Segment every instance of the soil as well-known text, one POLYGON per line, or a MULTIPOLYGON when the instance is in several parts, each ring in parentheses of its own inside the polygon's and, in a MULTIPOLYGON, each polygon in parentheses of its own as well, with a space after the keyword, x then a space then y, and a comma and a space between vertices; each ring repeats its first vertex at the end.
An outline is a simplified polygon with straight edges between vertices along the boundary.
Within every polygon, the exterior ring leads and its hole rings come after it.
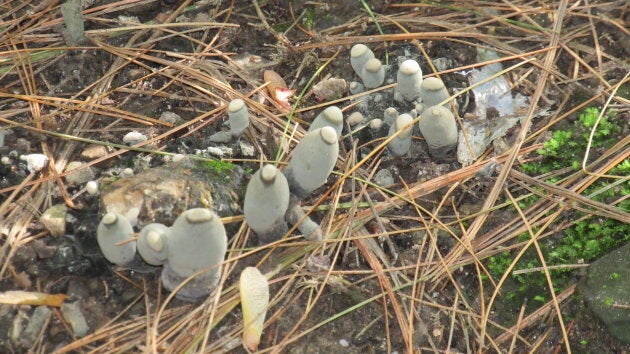
MULTIPOLYGON (((405 352, 405 346, 389 301, 383 297, 354 308, 384 290, 374 278, 365 280, 372 267, 351 242, 340 242, 325 252, 328 259, 309 254, 275 276, 286 280, 309 261, 322 264, 302 271, 293 281, 292 296, 285 296, 271 306, 268 317, 275 319, 262 335, 261 350, 298 335, 283 351, 294 353, 367 353, 405 352), (346 275, 331 274, 314 308, 308 310, 331 266, 346 275), (351 309, 336 320, 330 318, 351 309)), ((83 186, 66 186, 76 208, 69 210, 65 234, 52 238, 36 218, 27 227, 32 240, 16 248, 0 284, 0 290, 24 290, 66 294, 69 302, 78 302, 91 333, 116 323, 134 322, 155 311, 165 296, 159 282, 159 268, 136 270, 116 268, 104 259, 97 246, 94 232, 102 214, 99 197, 83 192, 83 186)), ((304 30, 288 31, 287 43, 324 43, 321 48, 308 52, 280 44, 278 38, 261 24, 253 6, 238 3, 229 22, 240 26, 225 29, 215 45, 224 53, 253 54, 255 66, 262 62, 285 78, 290 87, 300 92, 322 64, 339 50, 338 56, 326 69, 324 74, 350 82, 358 80, 348 60, 349 45, 325 46, 327 35, 374 35, 379 33, 358 2, 326 2, 321 7, 308 1, 268 1, 261 7, 271 28, 280 31, 292 25, 291 14, 305 14, 298 23, 304 30)), ((170 85, 167 75, 145 76, 162 66, 148 60, 141 65, 126 65, 116 74, 110 87, 128 86, 108 96, 114 106, 129 115, 158 118, 165 111, 174 112, 185 122, 217 107, 218 98, 227 98, 212 85, 205 87, 208 99, 186 98, 185 93, 170 85), (164 95, 149 93, 164 87, 164 95)), ((35 82, 42 95, 84 99, 92 84, 105 74, 117 56, 89 45, 89 49, 67 51, 48 63, 35 82)), ((129 343, 129 347, 110 348, 99 338, 70 350, 78 339, 56 308, 33 347, 17 344, 9 337, 13 327, 27 324, 35 307, 1 305, 0 310, 0 352, 13 353, 67 351, 76 352, 105 351, 143 352, 143 346, 129 343)), ((414 321, 413 347, 429 351, 448 347, 455 352, 470 352, 474 334, 470 328, 459 328, 449 341, 452 320, 447 310, 423 305, 420 321, 414 321)), ((4 202, 10 194, 7 190, 20 184, 30 173, 16 155, 39 152, 41 141, 56 147, 60 138, 14 127, 0 151, 3 157, 14 151, 12 164, 0 164, 0 201, 4 202)), ((562 309, 570 320, 570 345, 578 352, 610 353, 630 350, 610 336, 584 309, 579 299, 568 301, 562 309)), ((463 167, 453 158, 436 162, 429 154, 424 141, 416 138, 411 152, 401 159, 383 155, 379 169, 389 169, 395 181, 429 180, 463 167)), ((207 137, 223 128, 224 116, 215 114, 146 148, 216 158, 209 151, 207 137)), ((408 267, 404 272, 412 280, 419 248, 426 236, 422 231, 409 231, 381 244, 392 266, 408 267)), ((399 41, 369 44, 378 58, 389 57, 386 84, 394 81, 398 63, 403 59, 416 59, 424 70, 430 66, 416 43, 399 41)), ((428 39, 422 43, 429 57, 448 63, 450 69, 476 63, 476 48, 464 43, 428 39)), ((118 142, 132 128, 152 138, 167 131, 168 125, 147 126, 127 121, 111 125, 112 119, 95 114, 93 119, 101 121, 88 128, 94 140, 118 142)), ((132 150, 94 165, 99 178, 115 176, 127 166, 139 171, 164 164, 162 156, 132 150)), ((472 214, 481 208, 495 175, 473 177, 451 195, 460 208, 472 214)), ((164 53, 188 53, 194 49, 194 41, 208 42, 217 31, 190 31, 188 41, 179 35, 157 42, 154 48, 156 57, 174 59, 164 53)), ((556 320, 549 316, 520 335, 529 338, 547 336, 537 352, 563 351, 562 336, 556 320)), ((245 352, 239 342, 222 343, 223 337, 239 328, 241 317, 238 307, 217 325, 208 338, 213 351, 245 352)), ((368 154, 387 131, 365 128, 342 140, 342 155, 359 145, 359 158, 368 154)), ((179 2, 163 1, 147 8, 133 7, 100 17, 139 16, 142 22, 162 17, 177 8, 179 2)), ((467 265, 453 274, 473 308, 479 308, 476 270, 467 265)), ((250 76, 262 83, 260 66, 236 75, 232 69, 220 72, 233 89, 245 94, 252 90, 250 76)), ((417 209, 407 206, 382 216, 389 230, 407 230, 419 227, 407 219, 417 215, 417 209)), ((368 118, 378 118, 393 101, 393 89, 367 97, 368 105, 358 109, 368 118)), ((224 146, 236 151, 229 157, 247 171, 257 170, 256 157, 247 155, 237 141, 224 146)), ((509 302, 498 302, 493 321, 512 325, 521 307, 509 302)), ((74 113, 64 112, 42 121, 44 129, 60 133, 75 120, 74 113)), ((207 16, 227 9, 229 2, 218 5, 205 5, 185 13, 188 21, 202 22, 207 16)), ((443 299, 442 303, 453 303, 457 293, 443 284, 428 284, 425 296, 443 299)), ((225 283, 226 288, 236 283, 240 270, 264 259, 258 253, 238 261, 225 283)), ((465 73, 459 71, 441 76, 453 93, 469 86, 465 73)), ((441 202, 446 187, 416 200, 430 211, 441 202)), ((474 95, 463 95, 457 102, 461 116, 474 110, 474 95)), ((282 248, 273 252, 263 267, 271 271, 289 251, 282 248)), ((395 14, 401 11, 385 2, 370 2, 374 13, 395 14)), ((253 137, 250 132, 240 139, 273 151, 268 137, 253 137)), ((456 241, 444 234, 437 235, 437 247, 445 255, 456 241)), ((180 316, 199 305, 173 300, 167 308, 181 311, 180 316)), ((305 108, 322 103, 315 94, 307 94, 299 104, 305 108)), ((114 46, 124 46, 130 34, 102 39, 114 46)), ((505 217, 496 213, 482 231, 501 225, 505 217)), ((312 109, 295 117, 309 123, 320 109, 312 109)), ((88 143, 80 143, 68 160, 79 160, 88 143)), ((284 281, 272 281, 271 294, 286 291, 284 281)), ((0 103, 2 109, 27 107, 22 101, 0 103)), ((64 203, 63 195, 52 191, 48 204, 64 203)), ((327 189, 323 187, 304 202, 313 204, 327 189)), ((1 86, 15 87, 16 77, 3 77, 1 86)), ((260 246, 252 235, 242 246, 247 249, 260 246)), ((555 108, 553 87, 547 92, 548 107, 555 108)), ((368 232, 377 233, 380 226, 375 220, 368 226, 368 232)), ((374 203, 386 200, 379 193, 370 192, 374 203)), ((326 212, 314 212, 315 221, 325 221, 326 212)), ((16 120, 27 124, 31 117, 20 114, 16 120)), ((101 29, 100 23, 89 21, 89 29, 101 29)), ((225 57, 208 57, 228 66, 225 57)), ((427 8, 436 14, 443 14, 447 9, 427 8)), ((410 111, 413 105, 401 105, 399 111, 410 111)), ((343 188, 346 193, 353 190, 349 180, 343 188)), ((41 211, 24 208, 24 212, 38 215, 41 211)), ((439 215, 445 220, 453 220, 455 215, 439 215)), ((519 342, 515 352, 527 351, 519 342)), ((509 132, 508 140, 518 133, 517 129, 509 132)), ((611 28, 612 37, 619 36, 618 30, 611 28)), ((268 101, 266 109, 277 112, 268 101)), ((611 44, 602 40, 606 52, 611 44)), ((525 96, 533 92, 520 87, 525 96)), ((345 195, 339 202, 352 201, 345 195)), ((230 227, 236 234, 238 225, 230 227)), ((607 76, 619 74, 612 70, 607 76)))

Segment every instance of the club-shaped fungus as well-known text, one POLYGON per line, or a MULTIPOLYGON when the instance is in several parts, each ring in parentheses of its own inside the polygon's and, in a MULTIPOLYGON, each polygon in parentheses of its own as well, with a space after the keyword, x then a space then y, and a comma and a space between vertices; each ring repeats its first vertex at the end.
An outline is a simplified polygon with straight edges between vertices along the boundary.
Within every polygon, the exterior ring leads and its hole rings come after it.
POLYGON ((266 165, 253 175, 248 184, 245 195, 243 208, 245 221, 258 237, 260 243, 264 244, 272 242, 281 238, 288 230, 287 224, 285 220, 285 214, 288 208, 290 195, 288 182, 282 172, 272 165, 266 165))
MULTIPOLYGON (((438 78, 434 77, 430 77, 422 80, 420 95, 422 102, 425 107, 429 107, 436 106, 450 97, 446 88, 442 80, 438 78)), ((443 104, 446 106, 448 103, 443 104)))
POLYGON ((350 59, 351 65, 356 74, 360 77, 362 77, 362 72, 363 68, 367 61, 374 58, 374 54, 366 45, 362 44, 356 44, 351 48, 350 55, 350 59))
POLYGON ((409 59, 400 64, 397 74, 397 84, 395 91, 394 98, 398 101, 406 101, 410 102, 416 100, 420 95, 421 85, 423 80, 422 77, 422 71, 419 65, 415 60, 409 59))
POLYGON ((235 137, 240 136, 249 125, 249 116, 248 109, 245 103, 242 99, 234 99, 229 103, 227 111, 229 119, 230 133, 235 137))
POLYGON ((388 147, 390 154, 394 156, 399 157, 406 155, 409 150, 411 146, 412 136, 412 131, 413 127, 409 124, 413 121, 413 117, 408 114, 400 114, 396 119, 394 123, 390 128, 388 136, 392 136, 398 131, 403 130, 389 142, 388 147))
POLYGON ((457 144, 458 134, 456 122, 452 112, 447 108, 443 106, 433 106, 427 108, 422 114, 419 121, 419 125, 420 131, 428 145, 430 154, 437 158, 443 158, 453 153, 457 144))
POLYGON ((172 226, 167 248, 168 259, 164 265, 161 278, 164 286, 169 291, 175 290, 182 282, 187 281, 177 292, 176 297, 183 300, 192 301, 201 298, 210 294, 220 279, 221 264, 227 250, 227 238, 225 229, 218 215, 208 209, 202 208, 195 208, 186 211, 179 215, 172 226), (191 279, 186 279, 201 270, 205 270, 191 279))
POLYGON ((100 249, 107 260, 119 266, 126 266, 132 263, 136 255, 136 241, 132 238, 134 233, 133 228, 128 219, 124 216, 116 213, 111 212, 104 215, 97 228, 97 241, 100 249))
POLYGON ((376 88, 382 85, 384 81, 385 77, 385 72, 380 60, 374 58, 367 61, 364 66, 362 72, 361 77, 365 88, 370 89, 376 88))
POLYGON ((167 260, 168 254, 167 250, 171 229, 163 224, 157 223, 151 223, 144 226, 140 231, 137 242, 137 250, 139 254, 146 263, 157 266, 164 264, 167 260))
POLYGON ((343 125, 343 112, 336 105, 328 107, 318 114, 311 124, 308 130, 309 132, 327 126, 334 128, 338 136, 340 136, 342 131, 343 125))
POLYGON ((334 168, 338 155, 339 150, 338 137, 336 131, 331 127, 324 127, 307 133, 297 145, 294 150, 292 157, 284 172, 289 184, 290 191, 300 198, 306 197, 326 182, 327 178, 334 168))

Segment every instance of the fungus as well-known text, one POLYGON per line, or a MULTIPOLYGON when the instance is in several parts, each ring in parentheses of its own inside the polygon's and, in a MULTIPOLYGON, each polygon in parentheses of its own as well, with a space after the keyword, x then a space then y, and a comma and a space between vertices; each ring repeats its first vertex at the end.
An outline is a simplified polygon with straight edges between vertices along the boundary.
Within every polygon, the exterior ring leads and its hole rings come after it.
POLYGON ((178 287, 184 281, 189 280, 179 290, 176 297, 183 300, 192 301, 210 294, 220 279, 221 264, 227 250, 227 238, 225 229, 218 215, 208 209, 202 208, 195 208, 183 212, 175 221, 171 230, 171 235, 168 239, 167 250, 168 259, 163 268, 161 277, 164 287, 171 292, 178 287), (202 273, 197 275, 192 279, 186 279, 201 270, 206 270, 202 273))
POLYGON ((299 232, 307 239, 311 241, 319 241, 323 239, 323 234, 319 225, 315 222, 306 214, 301 206, 300 200, 294 195, 292 193, 289 204, 289 208, 286 214, 286 219, 291 225, 296 225, 299 232))
POLYGON ((343 112, 336 105, 328 107, 318 114, 309 127, 308 132, 327 126, 334 128, 338 136, 340 136, 342 131, 343 125, 343 112))
POLYGON ((131 224, 125 216, 111 212, 104 215, 97 228, 97 241, 100 249, 107 260, 119 266, 126 266, 132 263, 136 254, 136 241, 132 239, 134 231, 131 224))
POLYGON ((367 61, 374 58, 374 54, 366 45, 362 44, 356 44, 351 48, 350 55, 350 59, 351 65, 356 74, 360 77, 362 77, 362 72, 363 68, 367 61))
POLYGON ((249 116, 248 109, 245 103, 242 99, 234 99, 229 103, 227 112, 228 112, 230 132, 234 137, 240 136, 243 132, 249 125, 249 116))
POLYGON ((354 81, 349 84, 349 90, 352 95, 355 95, 360 93, 364 91, 364 85, 359 82, 354 81))
POLYGON ((284 172, 290 187, 291 192, 300 198, 304 198, 325 183, 327 178, 334 168, 338 155, 339 147, 337 133, 332 127, 324 127, 307 133, 297 145, 294 150, 292 157, 284 172))
POLYGON ((388 107, 384 112, 384 123, 390 126, 394 124, 395 121, 399 114, 396 108, 392 107, 388 107))
POLYGON ((396 119, 393 125, 390 127, 388 136, 394 135, 397 131, 402 130, 394 139, 389 142, 388 147, 391 155, 398 157, 404 156, 409 150, 411 145, 412 135, 412 126, 404 127, 411 123, 414 119, 408 114, 400 114, 396 119))
POLYGON ((139 254, 146 263, 157 266, 166 263, 168 255, 167 253, 169 238, 171 233, 171 229, 164 225, 159 223, 150 223, 142 228, 139 234, 137 242, 137 250, 139 254))
POLYGON ((223 143, 239 137, 249 125, 249 115, 247 107, 245 103, 242 99, 234 99, 229 103, 228 108, 227 107, 229 131, 221 131, 214 134, 209 137, 209 141, 217 143, 223 143))
POLYGON ((248 184, 245 195, 243 208, 245 221, 253 231, 257 234, 259 241, 263 244, 269 243, 277 240, 287 233, 288 229, 285 219, 285 214, 289 205, 290 192, 288 183, 284 175, 274 165, 266 165, 253 175, 248 184))
POLYGON ((366 62, 361 73, 361 77, 363 81, 364 86, 368 89, 372 89, 380 86, 383 84, 385 77, 385 72, 380 60, 373 58, 366 62))
MULTIPOLYGON (((425 107, 429 107, 436 106, 450 97, 442 80, 438 78, 434 77, 429 77, 422 81, 420 95, 422 102, 425 107)), ((443 105, 446 106, 447 102, 443 105)))
POLYGON ((422 114, 419 121, 419 127, 421 132, 429 147, 429 152, 433 157, 442 158, 452 153, 457 144, 458 133, 455 119, 451 111, 447 108, 443 106, 434 106, 426 109, 422 114))
POLYGON ((376 118, 371 120, 369 125, 370 127, 373 131, 377 131, 381 129, 383 125, 383 120, 379 119, 380 118, 376 118))
POLYGON ((418 63, 414 60, 409 59, 402 62, 398 70, 397 77, 397 84, 394 96, 395 100, 400 101, 415 101, 420 95, 420 90, 422 82, 422 71, 418 63))
POLYGON ((246 267, 241 273, 239 281, 239 288, 243 318, 244 331, 243 332, 243 344, 251 351, 257 351, 263 329, 270 296, 268 282, 264 275, 255 267, 246 267))

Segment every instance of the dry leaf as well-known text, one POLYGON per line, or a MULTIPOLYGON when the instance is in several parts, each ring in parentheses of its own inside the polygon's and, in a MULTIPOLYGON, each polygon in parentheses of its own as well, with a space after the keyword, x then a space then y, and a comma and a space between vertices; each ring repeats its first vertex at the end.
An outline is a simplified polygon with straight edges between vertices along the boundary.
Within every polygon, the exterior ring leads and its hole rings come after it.
POLYGON ((296 91, 288 89, 286 84, 283 78, 279 74, 274 71, 270 70, 265 70, 263 76, 265 82, 269 83, 267 87, 269 93, 272 98, 281 108, 287 112, 291 110, 291 106, 288 101, 288 98, 292 96, 296 91))
POLYGON ((4 292, 0 292, 0 304, 25 305, 43 305, 47 306, 60 307, 64 300, 66 299, 67 295, 63 294, 49 294, 37 292, 19 291, 8 291, 4 292))
POLYGON ((258 347, 262 333, 265 317, 269 302, 269 287, 268 282, 264 275, 255 267, 247 267, 241 272, 239 283, 239 287, 244 324, 243 341, 244 345, 251 351, 256 351, 258 347))

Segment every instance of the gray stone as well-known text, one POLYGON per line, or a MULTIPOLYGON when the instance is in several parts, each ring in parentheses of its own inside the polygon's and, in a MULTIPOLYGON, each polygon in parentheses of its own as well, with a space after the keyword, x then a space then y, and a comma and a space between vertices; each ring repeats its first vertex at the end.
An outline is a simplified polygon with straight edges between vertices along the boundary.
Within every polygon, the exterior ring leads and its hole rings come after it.
POLYGON ((51 311, 48 307, 44 306, 39 306, 35 308, 35 309, 26 327, 18 340, 21 346, 25 348, 30 348, 34 345, 35 341, 50 317, 51 311))
POLYGON ((66 223, 67 207, 63 204, 59 204, 50 207, 43 213, 39 220, 50 233, 53 236, 60 236, 65 234, 66 228, 66 223))
POLYGON ((395 181, 390 170, 388 169, 381 169, 375 174, 374 178, 374 182, 380 186, 388 186, 392 185, 396 182, 395 181))
POLYGON ((65 320, 70 326, 77 337, 83 337, 89 332, 89 328, 86 320, 84 315, 81 310, 78 301, 74 302, 64 302, 60 308, 61 313, 65 320))
POLYGON ((189 209, 199 207, 212 209, 220 216, 231 216, 240 211, 237 189, 241 188, 242 171, 237 165, 227 165, 223 163, 200 162, 191 167, 186 164, 171 164, 161 167, 148 169, 135 175, 114 181, 102 180, 101 202, 101 209, 102 213, 114 212, 126 216, 132 224, 142 226, 154 222, 159 222, 170 226, 181 212, 189 209))
POLYGON ((589 308, 607 327, 609 332, 626 344, 630 344, 630 272, 630 243, 594 261, 589 268, 585 281, 581 283, 580 292, 583 296, 589 308))
MULTIPOLYGON (((65 177, 68 184, 73 185, 79 185, 87 183, 95 178, 95 174, 93 168, 89 166, 80 169, 69 174, 65 177)), ((77 161, 73 161, 68 163, 65 170, 68 171, 73 170, 79 168, 85 163, 77 161)))

